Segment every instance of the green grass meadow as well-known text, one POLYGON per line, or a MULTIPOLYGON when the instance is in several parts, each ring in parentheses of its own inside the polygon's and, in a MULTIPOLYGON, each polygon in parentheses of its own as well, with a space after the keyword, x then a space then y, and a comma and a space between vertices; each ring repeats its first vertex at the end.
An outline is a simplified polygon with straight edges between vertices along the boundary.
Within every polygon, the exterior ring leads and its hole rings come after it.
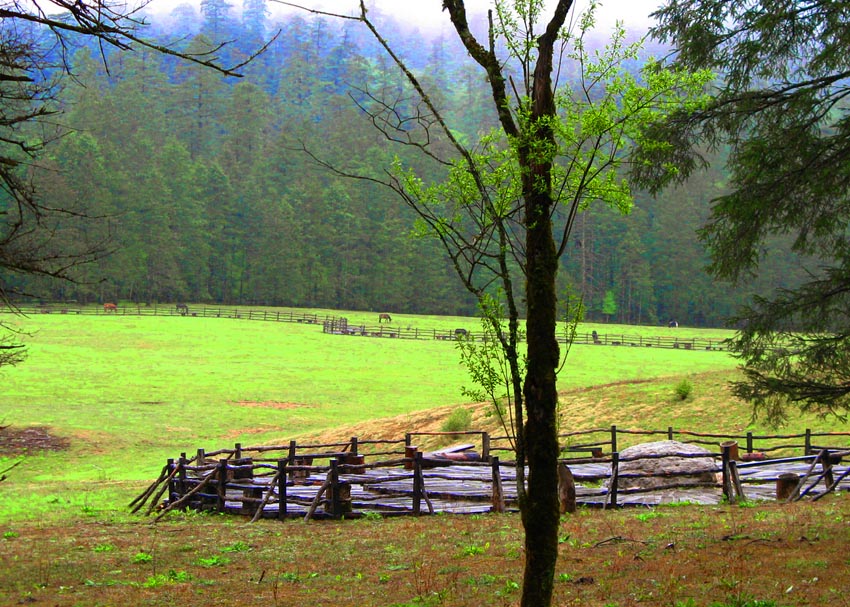
MULTIPOLYGON (((4 389, 0 395, 0 420, 16 427, 40 425, 71 442, 68 451, 30 455, 4 484, 1 499, 13 501, 27 495, 41 496, 49 505, 64 483, 84 483, 88 498, 107 504, 140 489, 145 481, 155 477, 166 459, 201 447, 210 450, 231 446, 282 443, 297 437, 375 419, 398 416, 462 402, 461 387, 468 382, 454 343, 446 341, 354 337, 323 334, 321 325, 177 316, 48 315, 3 318, 27 333, 28 358, 22 365, 0 369, 4 389)), ((667 376, 671 381, 708 371, 733 369, 736 363, 724 352, 588 346, 576 345, 559 380, 561 390, 667 376)), ((478 328, 477 319, 394 315, 394 326, 448 329, 456 327, 478 328)), ((581 330, 655 336, 669 329, 588 325, 581 330)), ((682 338, 720 335, 717 331, 703 332, 680 327, 682 338)), ((345 313, 353 323, 376 321, 373 314, 345 313)), ((0 458, 0 470, 14 462, 14 458, 0 458)), ((80 499, 73 490, 67 499, 80 499)), ((31 514, 39 510, 29 503, 31 514)))
MULTIPOLYGON (((202 447, 208 450, 333 436, 342 442, 358 431, 388 438, 446 419, 462 400, 460 387, 467 381, 453 342, 325 335, 320 324, 293 324, 226 318, 40 314, 0 319, 28 332, 29 357, 21 366, 1 368, 0 420, 11 429, 39 427, 68 442, 67 450, 31 452, 0 486, 0 604, 50 604, 58 607, 231 606, 242 599, 270 606, 328 604, 382 607, 516 605, 524 563, 522 521, 514 514, 388 518, 336 521, 262 520, 251 526, 238 517, 175 511, 154 525, 151 517, 130 514, 127 506, 157 475, 166 459, 202 447)), ((850 505, 842 494, 821 501, 790 504, 751 503, 610 510, 585 508, 561 518, 554 604, 623 607, 640 604, 679 607, 766 607, 841 604, 850 569, 846 568, 850 505)), ((730 397, 727 382, 738 375, 734 359, 720 351, 576 345, 559 379, 561 431, 608 427, 735 432, 762 429, 751 422, 749 406, 730 397), (684 379, 693 384, 684 400, 675 391, 684 379)), ((394 327, 448 330, 478 327, 475 319, 394 315, 394 327)), ((667 328, 586 325, 580 331, 651 337, 670 335, 667 328)), ((787 431, 845 429, 846 424, 810 418, 797 418, 787 431)), ((485 406, 468 405, 475 427, 498 431, 485 406)), ((719 338, 725 333, 678 328, 680 338, 719 338)), ((346 313, 352 323, 376 324, 376 314, 346 313)), ((2 454, 0 471, 20 458, 2 454)))

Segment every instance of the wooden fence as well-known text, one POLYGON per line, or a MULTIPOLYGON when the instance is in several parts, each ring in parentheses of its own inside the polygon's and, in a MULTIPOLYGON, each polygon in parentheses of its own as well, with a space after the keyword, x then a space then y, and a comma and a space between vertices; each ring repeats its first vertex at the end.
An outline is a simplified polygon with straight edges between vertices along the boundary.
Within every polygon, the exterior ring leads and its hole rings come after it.
MULTIPOLYGON (((72 307, 60 304, 46 304, 35 306, 18 306, 17 311, 30 316, 42 314, 113 316, 180 316, 204 318, 219 318, 321 325, 325 333, 337 335, 424 340, 454 341, 460 337, 481 340, 484 336, 463 328, 441 329, 425 329, 397 324, 350 324, 345 317, 298 312, 291 310, 254 310, 239 308, 163 305, 123 305, 107 309, 101 306, 72 307)), ((717 351, 726 349, 725 339, 687 338, 675 334, 678 329, 670 329, 669 334, 661 336, 646 336, 622 334, 600 334, 596 331, 575 334, 573 344, 674 349, 685 351, 717 351)), ((13 312, 7 307, 1 307, 0 312, 13 312)), ((566 339, 559 335, 559 340, 562 344, 566 339)))
MULTIPOLYGON (((350 323, 346 317, 328 317, 323 322, 323 332, 338 335, 408 339, 420 339, 453 341, 457 339, 481 340, 485 338, 484 334, 475 333, 464 328, 446 329, 421 329, 414 327, 380 323, 376 325, 350 323)), ((673 349, 680 349, 684 351, 717 351, 726 349, 725 339, 687 338, 673 334, 661 336, 647 336, 620 334, 599 334, 596 330, 589 333, 577 333, 573 340, 573 344, 636 347, 649 347, 673 349)), ((563 344, 566 338, 559 336, 558 340, 563 344)))
MULTIPOLYGON (((158 519, 173 509, 195 509, 270 518, 349 518, 375 513, 385 516, 442 512, 473 513, 516 509, 516 463, 500 457, 506 437, 492 437, 486 432, 470 431, 461 433, 408 433, 402 440, 359 440, 356 436, 345 442, 325 444, 300 444, 291 440, 287 445, 244 447, 207 452, 200 448, 195 455, 169 459, 156 480, 129 505, 136 513, 147 505, 147 515, 159 510, 158 519), (455 451, 425 453, 413 443, 420 437, 437 435, 452 436, 475 441, 455 451)), ((737 435, 666 431, 622 430, 614 426, 604 430, 608 439, 575 444, 571 439, 591 437, 602 429, 563 434, 562 462, 569 466, 575 480, 577 503, 601 507, 656 504, 668 501, 716 503, 722 500, 819 498, 834 489, 850 490, 847 479, 850 467, 840 467, 841 458, 850 454, 846 446, 849 433, 806 433, 790 435, 737 435), (676 484, 662 492, 651 488, 619 488, 619 480, 642 475, 620 473, 620 465, 639 458, 622 458, 617 445, 640 436, 656 436, 715 446, 714 455, 684 453, 643 458, 678 457, 710 457, 716 461, 717 480, 676 484), (766 456, 768 452, 803 450, 803 454, 774 458, 766 456), (834 446, 815 446, 815 439, 834 446), (738 449, 742 436, 747 447, 738 449)))
POLYGON ((32 316, 42 314, 101 316, 175 316, 256 320, 262 321, 311 324, 319 324, 332 317, 313 313, 305 313, 292 310, 252 310, 240 308, 232 308, 197 306, 155 305, 120 305, 113 309, 96 306, 73 307, 60 304, 46 304, 37 306, 20 306, 13 310, 7 307, 0 308, 0 312, 18 312, 32 316))

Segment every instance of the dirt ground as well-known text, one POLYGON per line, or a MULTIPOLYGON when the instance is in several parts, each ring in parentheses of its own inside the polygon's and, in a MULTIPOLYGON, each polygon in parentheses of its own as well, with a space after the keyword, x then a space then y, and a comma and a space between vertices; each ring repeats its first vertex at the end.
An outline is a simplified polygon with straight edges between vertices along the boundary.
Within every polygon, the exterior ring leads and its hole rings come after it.
POLYGON ((51 434, 50 428, 42 426, 22 427, 21 428, 9 425, 0 425, 0 454, 5 457, 13 457, 31 454, 42 451, 60 451, 68 448, 71 444, 68 439, 51 434))

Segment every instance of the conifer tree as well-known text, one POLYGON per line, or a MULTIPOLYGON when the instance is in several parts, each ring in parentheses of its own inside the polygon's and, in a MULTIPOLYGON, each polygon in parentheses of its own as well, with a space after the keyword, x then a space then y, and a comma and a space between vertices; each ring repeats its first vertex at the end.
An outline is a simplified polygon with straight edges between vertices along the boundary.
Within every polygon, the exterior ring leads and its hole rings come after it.
POLYGON ((847 101, 850 90, 848 7, 846 0, 826 0, 800 3, 794 0, 764 0, 743 3, 718 0, 668 0, 655 15, 660 21, 653 34, 676 48, 676 65, 717 70, 721 76, 710 104, 704 108, 687 108, 656 127, 656 135, 668 144, 640 150, 637 178, 655 191, 667 184, 669 175, 660 175, 656 169, 672 159, 684 169, 675 177, 682 181, 707 163, 705 150, 729 150, 727 165, 731 176, 727 192, 713 199, 711 214, 700 234, 711 255, 711 271, 716 277, 744 285, 771 261, 770 242, 776 235, 786 235, 809 277, 798 287, 784 287, 761 293, 732 320, 740 329, 731 346, 742 362, 747 379, 734 385, 735 394, 752 401, 756 411, 779 423, 795 408, 820 413, 846 413, 850 408, 850 239, 846 233, 850 216, 850 108, 847 101))

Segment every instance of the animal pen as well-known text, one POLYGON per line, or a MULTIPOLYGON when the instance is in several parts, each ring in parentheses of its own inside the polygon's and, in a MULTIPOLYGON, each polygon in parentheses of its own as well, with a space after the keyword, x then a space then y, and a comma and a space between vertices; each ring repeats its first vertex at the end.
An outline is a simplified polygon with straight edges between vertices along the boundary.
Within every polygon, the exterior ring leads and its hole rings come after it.
MULTIPOLYGON (((169 459, 156 480, 130 504, 133 512, 157 513, 157 520, 175 509, 235 514, 253 518, 355 518, 370 514, 388 516, 445 513, 478 513, 511 511, 517 509, 516 470, 508 437, 491 437, 487 432, 471 431, 447 433, 410 433, 397 440, 360 440, 355 437, 343 443, 258 446, 206 451, 200 448, 194 456, 169 459), (414 444, 425 437, 458 438, 475 442, 426 453, 414 444)), ((850 433, 811 433, 767 436, 714 434, 667 430, 626 430, 613 427, 562 434, 562 462, 569 467, 575 482, 577 504, 595 507, 649 506, 672 502, 713 503, 742 500, 819 498, 832 491, 850 489, 849 468, 840 461, 850 453, 844 445, 826 445, 826 440, 846 443, 850 433), (635 443, 652 436, 712 447, 715 474, 711 481, 679 483, 667 473, 665 489, 619 488, 620 480, 641 475, 620 473, 621 465, 636 458, 621 457, 618 450, 620 443, 635 443)), ((689 453, 679 453, 680 458, 697 457, 689 453)))

